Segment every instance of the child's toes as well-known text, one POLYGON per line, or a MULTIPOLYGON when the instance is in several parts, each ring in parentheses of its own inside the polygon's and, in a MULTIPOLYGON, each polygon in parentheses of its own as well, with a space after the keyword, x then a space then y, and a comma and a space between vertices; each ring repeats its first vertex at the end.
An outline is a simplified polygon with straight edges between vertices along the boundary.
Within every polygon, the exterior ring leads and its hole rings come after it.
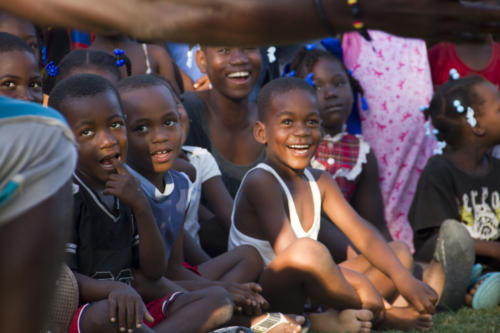
POLYGON ((373 318, 373 313, 369 310, 363 309, 356 312, 356 318, 361 321, 366 322, 370 322, 370 326, 371 325, 371 321, 373 318))

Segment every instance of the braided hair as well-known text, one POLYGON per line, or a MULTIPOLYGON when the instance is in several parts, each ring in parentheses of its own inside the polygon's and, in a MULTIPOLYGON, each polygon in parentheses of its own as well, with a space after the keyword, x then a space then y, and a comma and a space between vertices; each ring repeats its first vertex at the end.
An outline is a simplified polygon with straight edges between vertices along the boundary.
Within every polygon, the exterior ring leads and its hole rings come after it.
POLYGON ((349 80, 350 85, 354 92, 358 93, 362 96, 364 95, 364 91, 358 80, 353 77, 347 69, 342 61, 338 58, 332 54, 324 50, 318 49, 309 50, 305 47, 300 48, 292 60, 290 64, 290 70, 295 71, 297 76, 302 78, 306 77, 308 73, 312 72, 313 67, 320 58, 327 58, 337 62, 341 65, 341 67, 345 72, 349 80))
POLYGON ((78 49, 70 52, 60 61, 56 76, 45 75, 43 83, 45 93, 49 94, 54 86, 59 82, 72 75, 74 70, 78 68, 96 68, 104 70, 109 73, 114 77, 115 77, 117 82, 121 80, 122 76, 120 71, 116 64, 116 58, 106 52, 86 49, 78 49))
POLYGON ((449 145, 459 145, 462 135, 462 118, 465 118, 465 113, 459 113, 456 106, 454 104, 457 99, 464 108, 472 107, 476 112, 480 111, 480 107, 483 102, 483 100, 474 88, 477 85, 488 81, 480 75, 470 75, 456 80, 451 80, 437 88, 433 96, 430 104, 428 108, 424 110, 424 115, 427 121, 430 117, 433 127, 438 130, 436 136, 439 141, 444 141, 449 145))

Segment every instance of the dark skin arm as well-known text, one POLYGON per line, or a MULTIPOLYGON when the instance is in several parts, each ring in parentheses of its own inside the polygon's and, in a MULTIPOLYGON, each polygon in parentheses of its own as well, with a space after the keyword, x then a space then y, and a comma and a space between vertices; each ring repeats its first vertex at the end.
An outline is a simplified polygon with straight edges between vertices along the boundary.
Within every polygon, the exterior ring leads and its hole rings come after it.
POLYGON ((415 309, 421 313, 433 313, 435 305, 437 301, 437 294, 427 285, 413 277, 411 273, 402 264, 377 230, 370 224, 362 219, 346 201, 337 186, 335 182, 327 173, 317 170, 312 170, 317 180, 318 185, 322 194, 323 201, 322 206, 324 211, 333 222, 341 229, 360 251, 370 262, 374 266, 392 279, 397 289, 415 309))
MULTIPOLYGON (((247 175, 239 196, 238 200, 236 213, 239 218, 235 221, 237 229, 249 236, 266 240, 270 242, 276 255, 279 255, 295 242, 297 238, 291 226, 287 211, 286 210, 285 199, 280 186, 276 179, 269 172, 258 169, 247 175)), ((358 296, 354 287, 350 291, 352 297, 346 299, 346 308, 357 308, 363 304, 362 300, 358 296)), ((350 287, 347 283, 345 287, 350 287)))
POLYGON ((55 194, 17 216, 12 220, 0 226, 0 260, 2 267, 0 290, 1 299, 0 310, 0 332, 41 332, 47 309, 47 299, 54 293, 55 283, 63 261, 64 245, 67 240, 73 212, 73 199, 71 193, 71 179, 56 192, 55 194))
POLYGON ((210 256, 199 246, 194 238, 188 233, 184 232, 183 246, 183 250, 186 258, 188 262, 194 265, 199 265, 209 260, 210 260, 210 256))
POLYGON ((152 323, 153 319, 147 310, 139 294, 130 286, 122 282, 105 280, 96 280, 82 274, 75 272, 75 276, 79 287, 80 299, 85 302, 93 302, 107 299, 109 303, 109 316, 110 322, 117 323, 119 327, 125 327, 132 330, 143 322, 143 318, 152 323))
POLYGON ((489 257, 495 259, 500 262, 500 242, 495 241, 475 240, 474 241, 475 251, 477 256, 482 256, 489 257))
POLYGON ((231 216, 233 205, 233 199, 227 190, 222 180, 221 176, 216 176, 209 179, 202 184, 202 190, 203 196, 206 200, 210 209, 214 214, 217 217, 217 221, 221 221, 223 223, 226 230, 229 230, 231 223, 231 216))
POLYGON ((128 170, 116 159, 111 159, 112 163, 115 168, 116 173, 110 175, 105 187, 103 194, 108 195, 112 195, 120 199, 126 205, 132 209, 134 213, 140 238, 139 247, 139 268, 146 277, 153 280, 159 279, 165 272, 167 266, 166 253, 162 237, 154 219, 149 203, 143 193, 141 187, 140 182, 130 174, 128 170))
MULTIPOLYGON (((6 10, 38 24, 78 28, 84 30, 100 32, 112 29, 117 30, 140 39, 156 39, 210 45, 261 45, 277 43, 288 44, 299 41, 315 39, 329 34, 320 19, 314 2, 309 0, 260 0, 244 1, 222 0, 164 0, 160 1, 126 0, 119 1, 107 0, 20 0, 0 2, 0 9, 6 10)), ((484 5, 479 8, 464 4, 457 0, 378 0, 376 1, 361 1, 360 6, 363 19, 367 27, 405 36, 424 38, 434 36, 443 39, 457 39, 462 32, 476 33, 483 32, 494 32, 500 19, 500 10, 488 8, 484 5)), ((345 0, 323 0, 323 6, 328 19, 338 33, 352 30, 353 18, 345 0)))
POLYGON ((356 187, 356 190, 350 203, 354 209, 360 216, 374 225, 376 229, 380 232, 386 241, 392 241, 392 238, 388 230, 384 214, 384 206, 379 181, 378 166, 376 158, 371 150, 367 157, 367 161, 363 168, 361 175, 356 187))
POLYGON ((220 286, 226 289, 232 296, 238 312, 243 312, 248 315, 259 315, 262 311, 261 307, 268 303, 255 291, 259 289, 255 283, 242 284, 236 283, 209 280, 198 275, 183 266, 182 263, 184 261, 183 246, 183 236, 184 232, 183 227, 171 251, 166 277, 187 290, 195 290, 205 288, 212 286, 220 286))

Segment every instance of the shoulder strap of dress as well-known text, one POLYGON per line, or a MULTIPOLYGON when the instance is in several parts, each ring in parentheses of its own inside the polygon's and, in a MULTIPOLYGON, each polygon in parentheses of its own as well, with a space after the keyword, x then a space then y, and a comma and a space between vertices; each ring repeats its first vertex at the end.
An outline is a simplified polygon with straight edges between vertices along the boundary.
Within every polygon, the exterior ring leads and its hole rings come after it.
POLYGON ((151 66, 150 63, 149 56, 148 52, 147 45, 146 43, 142 43, 142 47, 145 57, 146 70, 145 74, 151 74, 152 72, 151 66))

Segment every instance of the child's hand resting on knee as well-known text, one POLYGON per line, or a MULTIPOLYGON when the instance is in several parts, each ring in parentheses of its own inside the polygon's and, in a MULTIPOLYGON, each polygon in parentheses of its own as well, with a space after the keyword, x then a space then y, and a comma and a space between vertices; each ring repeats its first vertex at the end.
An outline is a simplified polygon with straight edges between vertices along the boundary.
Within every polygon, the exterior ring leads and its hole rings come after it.
POLYGON ((266 310, 269 306, 269 304, 261 294, 262 290, 259 284, 251 282, 243 284, 239 283, 225 282, 221 282, 221 284, 231 295, 236 306, 236 311, 248 315, 259 315, 263 313, 263 310, 266 310))
POLYGON ((426 314, 432 314, 435 312, 435 308, 438 301, 438 296, 436 292, 430 286, 423 282, 415 278, 408 272, 407 276, 401 278, 397 278, 393 280, 397 289, 400 293, 419 313, 426 314))
POLYGON ((151 323, 155 320, 153 318, 146 308, 140 296, 133 288, 122 282, 116 282, 108 295, 109 311, 109 317, 111 322, 118 324, 120 331, 126 331, 124 330, 132 331, 142 326, 143 318, 147 321, 151 323))

